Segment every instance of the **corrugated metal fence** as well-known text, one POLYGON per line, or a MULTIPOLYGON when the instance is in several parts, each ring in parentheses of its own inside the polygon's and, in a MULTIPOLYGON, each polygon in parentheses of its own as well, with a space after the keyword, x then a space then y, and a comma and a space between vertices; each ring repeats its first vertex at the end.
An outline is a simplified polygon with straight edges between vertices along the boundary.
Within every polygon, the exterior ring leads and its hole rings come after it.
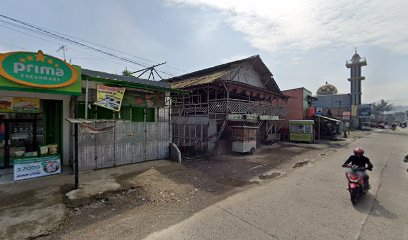
POLYGON ((79 170, 81 171, 111 167, 119 165, 127 164, 159 159, 164 159, 169 157, 169 144, 172 139, 171 134, 170 123, 165 113, 164 109, 159 109, 159 121, 153 122, 136 122, 117 120, 119 121, 111 121, 84 123, 88 126, 97 129, 112 127, 109 131, 100 133, 89 133, 85 128, 79 127, 78 151, 79 155, 79 170))

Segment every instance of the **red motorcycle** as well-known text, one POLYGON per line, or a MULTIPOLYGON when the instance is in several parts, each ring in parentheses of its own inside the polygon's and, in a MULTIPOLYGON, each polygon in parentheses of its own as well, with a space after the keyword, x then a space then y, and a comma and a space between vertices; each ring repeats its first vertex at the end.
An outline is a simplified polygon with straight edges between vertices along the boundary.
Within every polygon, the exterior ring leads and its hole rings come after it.
POLYGON ((366 170, 366 169, 370 170, 371 169, 359 167, 355 165, 347 165, 346 168, 350 168, 350 170, 346 172, 346 177, 348 180, 348 190, 350 193, 350 199, 353 204, 356 204, 360 197, 367 193, 370 188, 369 184, 368 183, 368 178, 367 180, 367 184, 364 183, 364 175, 362 171, 366 170))

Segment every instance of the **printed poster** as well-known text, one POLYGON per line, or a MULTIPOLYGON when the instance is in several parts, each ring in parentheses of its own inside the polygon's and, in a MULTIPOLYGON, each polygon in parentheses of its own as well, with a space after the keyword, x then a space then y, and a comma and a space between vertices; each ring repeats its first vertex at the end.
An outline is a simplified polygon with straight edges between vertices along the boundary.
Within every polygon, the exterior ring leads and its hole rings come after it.
POLYGON ((120 111, 121 106, 125 91, 125 88, 113 87, 106 86, 102 85, 97 85, 97 101, 93 104, 115 111, 120 111))
POLYGON ((0 112, 7 112, 28 113, 36 113, 40 112, 40 99, 36 98, 13 97, 1 97, 0 100, 0 112))
POLYGON ((36 98, 28 98, 18 97, 14 97, 13 100, 12 104, 13 112, 24 113, 36 113, 40 112, 40 99, 36 98))
POLYGON ((20 159, 14 159, 14 179, 15 181, 39 177, 57 174, 61 173, 61 161, 59 155, 53 155, 49 156, 20 159))

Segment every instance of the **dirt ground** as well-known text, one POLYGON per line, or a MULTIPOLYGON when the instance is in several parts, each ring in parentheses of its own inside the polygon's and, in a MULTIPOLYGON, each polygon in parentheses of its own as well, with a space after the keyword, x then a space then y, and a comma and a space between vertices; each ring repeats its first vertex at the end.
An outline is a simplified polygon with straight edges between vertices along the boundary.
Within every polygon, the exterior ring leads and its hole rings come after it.
POLYGON ((126 225, 127 221, 136 221, 138 227, 137 231, 132 231, 134 239, 141 239, 152 232, 160 230, 177 223, 189 217, 196 212, 246 188, 283 176, 293 170, 318 160, 323 160, 331 153, 350 144, 353 140, 368 135, 364 132, 355 132, 347 141, 325 142, 318 144, 304 144, 280 143, 260 148, 254 155, 242 154, 223 155, 205 159, 197 157, 184 159, 182 164, 172 164, 168 166, 153 167, 143 172, 135 172, 116 176, 115 180, 123 187, 119 190, 95 195, 91 198, 75 200, 64 199, 68 210, 64 223, 47 236, 41 236, 36 239, 82 239, 88 237, 106 239, 111 234, 111 229, 115 227, 115 238, 121 239, 121 234, 127 234, 128 230, 126 225))

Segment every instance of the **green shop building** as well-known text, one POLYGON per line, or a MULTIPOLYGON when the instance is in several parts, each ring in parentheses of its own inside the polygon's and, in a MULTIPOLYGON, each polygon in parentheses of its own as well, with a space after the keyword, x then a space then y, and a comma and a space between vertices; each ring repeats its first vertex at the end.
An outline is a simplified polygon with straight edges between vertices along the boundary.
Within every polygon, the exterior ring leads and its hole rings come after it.
POLYGON ((77 158, 80 171, 89 170, 158 159, 168 158, 171 139, 170 116, 170 85, 164 82, 151 81, 129 76, 122 76, 84 69, 38 51, 39 52, 13 52, 0 54, 0 169, 12 170, 15 181, 60 173, 77 158), (77 132, 73 130, 76 123, 78 127, 77 132), (78 136, 75 142, 74 136, 78 136))

